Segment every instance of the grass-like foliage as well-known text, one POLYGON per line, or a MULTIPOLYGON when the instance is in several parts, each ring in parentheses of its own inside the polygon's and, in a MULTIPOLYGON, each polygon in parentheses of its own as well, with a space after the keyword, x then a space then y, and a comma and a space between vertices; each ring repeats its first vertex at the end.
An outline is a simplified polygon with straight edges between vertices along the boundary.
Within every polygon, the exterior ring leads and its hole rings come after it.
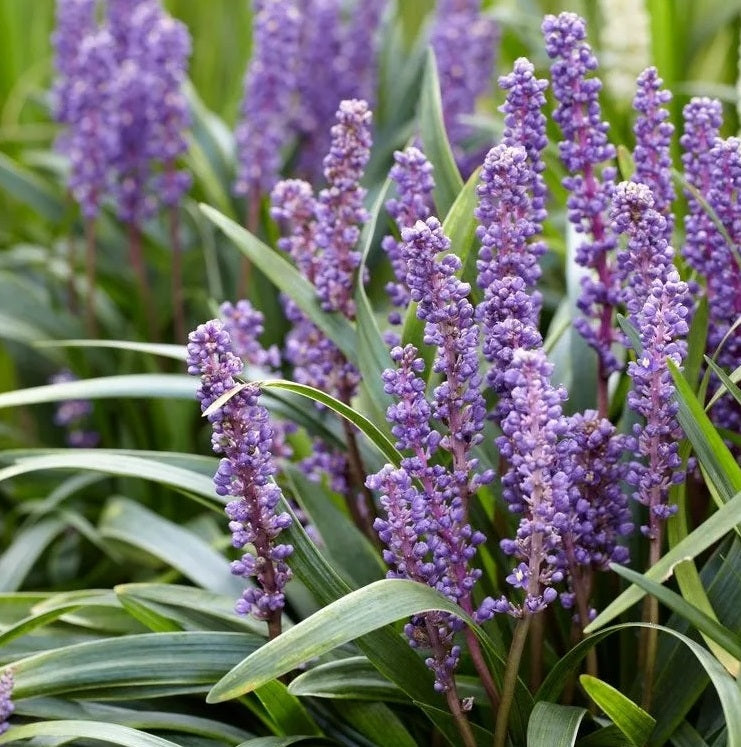
POLYGON ((565 4, 487 0, 0 0, 0 517, 0 745, 126 745, 132 747, 278 747, 284 745, 532 747, 621 745, 741 747, 741 141, 738 137, 740 11, 724 0, 618 0, 565 4))

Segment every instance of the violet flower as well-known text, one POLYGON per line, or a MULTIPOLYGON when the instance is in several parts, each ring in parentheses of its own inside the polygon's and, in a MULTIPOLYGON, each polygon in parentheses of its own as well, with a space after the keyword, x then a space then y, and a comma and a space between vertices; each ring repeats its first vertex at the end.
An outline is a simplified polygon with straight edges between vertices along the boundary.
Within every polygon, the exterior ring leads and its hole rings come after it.
MULTIPOLYGON (((685 178, 702 196, 707 196, 712 183, 712 162, 710 152, 719 133, 722 122, 722 105, 718 100, 706 98, 694 98, 683 108, 684 132, 679 141, 683 150, 682 160, 685 178)), ((692 194, 685 191, 689 211, 685 217, 685 242, 683 248, 683 254, 689 265, 704 276, 709 277, 717 270, 713 263, 714 259, 709 239, 716 230, 708 214, 692 194)))
MULTIPOLYGON (((92 401, 85 399, 71 399, 62 402, 57 406, 54 418, 55 425, 66 428, 66 444, 73 448, 95 448, 100 440, 100 434, 85 427, 93 411, 92 401)), ((50 377, 50 384, 59 384, 78 381, 78 377, 69 370, 65 369, 50 377)))
POLYGON ((15 706, 11 698, 14 682, 13 673, 11 669, 5 669, 0 677, 0 734, 3 734, 10 728, 9 719, 15 710, 15 706))
POLYGON ((652 192, 656 210, 662 214, 666 220, 665 238, 671 243, 672 238, 674 219, 671 207, 676 196, 672 176, 672 163, 670 150, 674 127, 670 120, 670 112, 665 108, 672 98, 671 92, 662 88, 663 83, 655 67, 649 67, 638 76, 636 93, 632 107, 639 113, 634 126, 636 144, 633 155, 635 164, 635 171, 633 181, 645 184, 652 192))
POLYGON ((294 0, 259 0, 255 5, 253 21, 253 52, 244 80, 244 94, 240 112, 240 120, 235 132, 238 168, 234 189, 235 194, 256 199, 270 190, 278 179, 284 150, 291 136, 291 128, 299 70, 299 46, 302 21, 302 14, 294 0))
MULTIPOLYGON (((266 409, 259 404, 259 387, 252 385, 240 391, 209 416, 213 431, 212 443, 215 453, 223 455, 214 479, 217 494, 232 498, 226 508, 233 544, 237 549, 252 545, 255 554, 247 553, 239 560, 232 563, 232 573, 250 579, 254 577, 256 585, 247 588, 235 608, 239 614, 251 614, 258 619, 266 620, 272 628, 271 635, 279 625, 280 613, 285 603, 284 589, 292 574, 286 562, 293 550, 292 545, 277 542, 281 531, 292 524, 289 514, 276 512, 282 493, 272 479, 276 469, 272 457, 273 433, 266 409)), ((244 363, 233 353, 230 337, 220 320, 212 320, 200 326, 189 335, 188 354, 188 373, 202 377, 197 396, 203 411, 237 384, 237 378, 242 372, 244 363)))
POLYGON ((611 349, 613 341, 613 309, 618 302, 617 291, 610 254, 617 244, 610 230, 607 215, 616 169, 603 165, 615 158, 615 149, 607 140, 608 123, 603 121, 599 101, 600 79, 587 76, 597 68, 597 61, 586 39, 585 21, 574 13, 563 12, 557 16, 547 15, 542 25, 548 56, 554 60, 551 68, 553 93, 559 104, 552 117, 561 128, 564 139, 559 145, 560 156, 569 174, 562 182, 570 194, 568 201, 569 219, 578 233, 584 234, 585 240, 577 247, 576 260, 580 265, 592 269, 594 273, 582 279, 582 292, 578 305, 585 317, 575 320, 575 326, 587 342, 598 353, 601 387, 600 412, 606 411, 606 378, 621 367, 611 349))
MULTIPOLYGON (((388 176, 396 183, 397 197, 387 200, 386 208, 401 234, 404 228, 412 227, 418 220, 424 220, 432 214, 432 195, 435 185, 432 165, 421 150, 415 147, 409 147, 403 151, 395 151, 394 156, 395 163, 388 176)), ((399 309, 406 309, 410 302, 410 294, 406 282, 406 263, 401 251, 402 242, 392 235, 388 235, 383 238, 382 246, 390 261, 395 280, 386 284, 385 288, 393 306, 399 309)), ((393 311, 389 316, 389 320, 392 325, 399 325, 402 321, 401 311, 393 311)))
POLYGON ((628 245, 620 261, 627 283, 625 290, 629 319, 640 336, 641 350, 636 352, 637 360, 629 364, 628 373, 634 385, 628 396, 628 406, 643 417, 645 422, 634 426, 635 443, 634 450, 643 461, 632 461, 626 480, 635 490, 632 497, 649 508, 649 523, 641 529, 651 540, 659 540, 661 522, 676 511, 676 507, 668 506, 667 502, 670 486, 685 479, 678 450, 683 433, 676 419, 678 406, 674 398, 674 386, 666 362, 667 357, 680 366, 686 353, 684 338, 688 331, 688 288, 672 265, 673 251, 664 238, 666 221, 653 207, 653 200, 647 187, 633 183, 621 183, 616 190, 613 208, 613 230, 617 233, 628 233, 628 245))
POLYGON ((226 331, 231 339, 232 351, 247 364, 262 367, 266 366, 276 368, 280 365, 280 353, 276 346, 272 346, 266 351, 257 339, 264 333, 264 315, 253 307, 248 300, 240 300, 234 305, 228 302, 223 303, 219 308, 219 315, 226 331))

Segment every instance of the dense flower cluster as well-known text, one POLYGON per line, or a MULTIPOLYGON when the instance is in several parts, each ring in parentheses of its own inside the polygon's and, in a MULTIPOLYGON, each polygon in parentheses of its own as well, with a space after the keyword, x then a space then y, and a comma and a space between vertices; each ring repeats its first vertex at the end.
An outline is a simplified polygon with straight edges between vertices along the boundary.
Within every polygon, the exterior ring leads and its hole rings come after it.
MULTIPOLYGON (((400 234, 405 228, 413 227, 418 220, 423 221, 431 215, 432 203, 432 195, 435 185, 432 166, 422 151, 413 146, 394 153, 395 163, 390 172, 390 178, 395 182, 398 196, 387 201, 386 206, 387 211, 396 224, 400 234)), ((406 263, 401 251, 402 242, 393 235, 389 235, 383 238, 382 246, 388 257, 394 274, 394 280, 386 284, 386 290, 393 306, 402 309, 408 308, 410 295, 406 282, 406 263)), ((396 325, 402 322, 401 312, 393 311, 389 317, 390 323, 396 325)))
POLYGON ((651 192, 645 185, 623 182, 616 188, 611 215, 615 232, 628 235, 628 245, 619 258, 619 265, 623 274, 625 299, 630 321, 638 332, 642 349, 636 351, 637 360, 629 364, 628 371, 634 386, 628 397, 628 406, 646 419, 644 423, 635 424, 636 454, 644 460, 631 462, 627 480, 635 489, 634 498, 649 508, 649 524, 641 529, 652 539, 659 537, 660 523, 677 509, 667 505, 669 487, 684 479, 678 449, 683 433, 676 419, 677 405, 674 398, 674 387, 666 362, 668 357, 680 366, 686 353, 684 339, 688 331, 688 289, 673 266, 673 250, 666 241, 666 220, 655 209, 651 192))
MULTIPOLYGON (((468 295, 470 288, 454 276, 461 262, 449 252, 450 243, 436 218, 430 217, 402 230, 401 258, 406 266, 406 283, 412 300, 417 301, 417 316, 425 322, 425 343, 434 346, 437 352, 433 369, 444 379, 433 391, 432 402, 428 401, 423 377, 424 363, 414 346, 396 347, 390 353, 398 368, 384 371, 384 389, 395 399, 386 412, 398 448, 408 453, 398 470, 389 465, 367 479, 368 487, 381 493, 381 505, 386 518, 378 518, 374 525, 386 547, 384 558, 391 568, 389 577, 414 579, 436 588, 471 614, 474 610, 470 593, 481 572, 469 565, 485 536, 473 530, 468 521, 468 498, 477 488, 493 479, 493 471, 480 472, 470 450, 480 442, 485 410, 478 367, 478 330, 468 295), (440 449, 452 455, 450 468, 434 463, 440 449), (444 434, 431 426, 432 417, 446 425, 444 434)), ((453 643, 454 634, 462 628, 461 621, 450 615, 436 614, 414 617, 405 630, 413 646, 426 646, 433 651, 426 664, 435 672, 435 688, 446 693, 452 686, 452 676, 460 656, 460 648, 453 643)), ((480 620, 490 616, 490 599, 476 613, 480 620)))
POLYGON ((186 149, 185 132, 189 124, 189 111, 183 90, 190 48, 190 37, 185 26, 165 13, 158 0, 108 0, 106 21, 98 25, 95 17, 96 3, 83 0, 57 0, 57 27, 53 37, 58 78, 54 87, 54 114, 67 127, 58 144, 71 161, 70 188, 87 218, 95 217, 104 198, 111 198, 121 219, 135 225, 154 214, 158 200, 168 206, 176 205, 190 184, 190 175, 176 169, 176 160, 186 149))
POLYGON ((235 132, 238 167, 234 190, 237 195, 250 195, 254 199, 269 191, 278 179, 282 158, 282 150, 289 139, 295 92, 298 82, 300 39, 302 17, 297 3, 292 0, 261 0, 256 3, 253 24, 253 53, 245 76, 241 118, 235 132))
POLYGON ((577 304, 586 317, 575 320, 575 326, 599 355, 601 379, 620 368, 612 349, 613 335, 613 309, 618 301, 610 254, 616 245, 616 240, 609 227, 607 212, 616 171, 612 166, 601 167, 615 157, 615 150, 607 138, 608 124, 603 121, 599 101, 600 79, 587 76, 597 68, 597 61, 587 41, 584 20, 575 14, 564 12, 557 16, 547 15, 542 26, 547 53, 554 61, 551 67, 553 93, 559 104, 552 116, 561 129, 565 140, 558 145, 561 159, 570 174, 562 182, 570 194, 568 199, 569 219, 578 233, 584 234, 585 239, 576 250, 576 262, 594 271, 582 279, 582 294, 577 304), (596 327, 589 321, 596 320, 596 327))
POLYGON ((463 143, 473 130, 463 119, 474 112, 476 100, 489 89, 492 80, 494 63, 499 37, 499 29, 494 21, 481 13, 481 0, 439 0, 431 34, 431 44, 435 52, 441 89, 444 119, 448 137, 460 162, 463 156, 463 143))
POLYGON ((15 710, 14 704, 11 698, 14 682, 12 670, 6 669, 0 676, 0 734, 5 733, 10 727, 8 720, 15 710))
POLYGON ((280 365, 280 352, 275 345, 266 350, 258 341, 264 330, 264 315, 253 307, 249 301, 241 300, 234 304, 226 302, 219 307, 219 316, 231 340, 232 352, 240 358, 247 364, 257 366, 266 366, 276 368, 280 365))
MULTIPOLYGON (((97 446, 101 436, 95 431, 87 429, 85 425, 93 410, 92 401, 85 399, 71 399, 63 402, 57 407, 54 417, 55 425, 66 428, 66 441, 69 446, 75 448, 93 448, 97 446)), ((50 384, 59 384, 78 381, 78 377, 66 368, 50 378, 50 384)))
MULTIPOLYGON (((240 390, 218 409, 208 415, 213 431, 212 443, 215 453, 223 455, 214 479, 217 494, 232 498, 226 508, 235 547, 243 548, 250 544, 255 553, 245 553, 241 559, 232 563, 232 572, 247 579, 255 578, 257 584, 246 589, 235 607, 240 614, 252 613, 258 619, 274 621, 284 606, 284 587, 291 577, 291 572, 285 561, 293 551, 292 545, 277 543, 280 532, 292 524, 289 514, 276 512, 282 493, 272 479, 275 469, 272 456, 273 434, 266 409, 259 404, 259 387, 252 385, 240 390)), ((229 335, 220 320, 213 320, 198 327, 189 337, 187 366, 189 374, 202 377, 197 397, 204 412, 221 396, 235 387, 244 364, 233 352, 229 335)))
POLYGON ((649 187, 652 193, 656 210, 662 214, 666 221, 665 238, 671 243, 674 223, 672 204, 676 196, 672 176, 672 163, 670 150, 674 127, 669 120, 670 115, 665 106, 672 100, 671 92, 662 88, 663 83, 655 67, 649 67, 640 74, 637 81, 637 90, 632 106, 639 114, 633 127, 637 142, 634 151, 635 173, 632 179, 649 187))

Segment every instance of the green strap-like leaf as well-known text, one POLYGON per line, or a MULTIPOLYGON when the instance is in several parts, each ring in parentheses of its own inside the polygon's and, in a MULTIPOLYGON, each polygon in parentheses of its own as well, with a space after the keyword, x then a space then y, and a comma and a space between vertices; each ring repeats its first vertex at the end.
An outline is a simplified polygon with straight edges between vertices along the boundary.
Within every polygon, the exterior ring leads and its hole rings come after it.
POLYGON ((595 677, 588 675, 580 675, 580 681, 581 685, 589 696, 602 710, 636 747, 642 747, 650 737, 656 722, 651 716, 627 697, 610 685, 595 677))
POLYGON ((670 360, 666 360, 676 387, 676 395, 679 406, 678 419, 698 458, 720 496, 722 501, 727 502, 730 498, 741 490, 741 469, 709 419, 702 406, 695 396, 686 380, 675 364, 670 360))
MULTIPOLYGON (((214 686, 208 696, 208 702, 219 702, 240 696, 294 669, 304 662, 401 619, 425 612, 440 610, 456 614, 480 634, 480 630, 461 608, 430 587, 411 581, 395 579, 387 579, 376 582, 344 596, 288 630, 240 663, 214 686)), ((482 634, 482 642, 488 642, 482 634)))
POLYGON ((38 737, 84 738, 96 740, 124 747, 181 747, 176 743, 135 729, 106 722, 62 720, 15 726, 0 737, 0 744, 9 744, 16 741, 38 737))
POLYGON ((55 192, 42 180, 32 172, 26 169, 5 155, 0 153, 0 184, 6 192, 14 198, 30 207, 54 225, 62 220, 65 210, 63 203, 55 192))
POLYGON ((735 665, 731 673, 735 676, 739 673, 738 661, 741 660, 741 638, 737 635, 702 611, 685 600, 681 596, 641 574, 630 569, 613 563, 609 565, 613 571, 630 582, 640 587, 689 622, 698 630, 721 646, 735 658, 735 665))
MULTIPOLYGON (((688 558, 693 558, 706 550, 728 533, 732 527, 741 522, 741 491, 668 552, 644 574, 644 578, 661 582, 669 578, 675 565, 688 558)), ((644 597, 646 592, 633 584, 614 600, 584 629, 589 634, 605 625, 644 597)))
POLYGON ((266 683, 256 690, 255 694, 258 698, 280 733, 287 735, 298 733, 310 734, 320 736, 322 731, 298 698, 289 692, 284 684, 278 681, 272 681, 266 683))
POLYGON ((463 186, 463 182, 456 164, 448 139, 444 123, 442 103, 437 66, 433 50, 429 47, 427 55, 420 99, 418 117, 422 142, 426 154, 435 169, 435 188, 433 194, 437 213, 442 216, 446 215, 463 186))
POLYGON ((333 341, 351 363, 358 366, 357 351, 357 336, 352 326, 345 317, 338 313, 328 313, 322 310, 313 285, 307 280, 284 258, 238 224, 210 206, 201 203, 200 209, 264 274, 279 290, 287 294, 317 327, 333 341))
POLYGON ((706 361, 709 366, 716 374, 721 381, 723 386, 716 392, 711 401, 706 408, 707 411, 716 400, 723 396, 724 390, 730 394, 740 405, 741 403, 741 390, 735 383, 741 379, 741 366, 738 367, 729 375, 708 356, 704 356, 706 361))
POLYGON ((528 724, 527 737, 527 747, 574 747, 580 724, 587 711, 582 707, 567 706, 546 702, 538 702, 534 707, 528 724))
POLYGON ((737 718, 741 710, 741 690, 737 683, 711 654, 701 645, 684 635, 672 629, 661 626, 642 623, 626 623, 608 628, 591 635, 579 643, 557 662, 548 675, 535 696, 536 702, 544 701, 556 702, 559 696, 569 679, 589 650, 607 637, 622 630, 637 628, 656 628, 660 633, 673 636, 688 648, 696 658, 711 680, 720 702, 728 727, 728 738, 727 747, 741 747, 741 719, 737 718))

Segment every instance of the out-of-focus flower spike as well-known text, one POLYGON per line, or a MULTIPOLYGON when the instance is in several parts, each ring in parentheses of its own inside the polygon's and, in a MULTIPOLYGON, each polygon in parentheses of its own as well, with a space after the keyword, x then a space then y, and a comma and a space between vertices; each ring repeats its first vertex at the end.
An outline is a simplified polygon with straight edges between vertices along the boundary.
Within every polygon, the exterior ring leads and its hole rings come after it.
POLYGON ((11 697, 14 684, 14 679, 12 669, 5 669, 0 677, 0 734, 4 734, 10 727, 9 720, 10 716, 15 712, 15 706, 11 697))

